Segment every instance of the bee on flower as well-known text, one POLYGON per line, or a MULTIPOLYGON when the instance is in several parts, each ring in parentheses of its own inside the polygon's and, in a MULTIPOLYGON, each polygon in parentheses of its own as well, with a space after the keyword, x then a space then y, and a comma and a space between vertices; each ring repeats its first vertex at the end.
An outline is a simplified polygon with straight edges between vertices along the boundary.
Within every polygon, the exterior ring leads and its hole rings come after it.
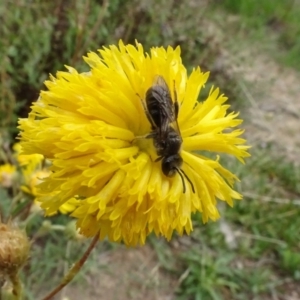
POLYGON ((201 72, 199 66, 188 75, 180 55, 180 48, 153 47, 146 54, 141 44, 125 45, 120 40, 119 45, 101 49, 98 54, 91 52, 84 59, 91 69, 88 73, 79 73, 69 66, 67 72, 60 72, 45 83, 48 91, 42 91, 27 119, 19 119, 21 142, 25 154, 40 154, 51 162, 50 173, 38 187, 38 199, 48 215, 54 213, 71 198, 76 200, 76 207, 72 213, 82 234, 88 237, 100 232, 100 239, 107 237, 112 241, 123 242, 128 245, 144 244, 147 236, 152 232, 170 239, 174 231, 189 234, 193 229, 191 215, 201 211, 203 222, 219 219, 217 200, 224 201, 232 207, 234 199, 243 198, 233 187, 238 178, 220 164, 219 155, 229 154, 241 161, 249 156, 247 142, 241 137, 243 130, 234 128, 243 122, 235 112, 228 112, 227 98, 216 89, 212 89, 204 101, 197 100, 210 74, 201 72), (205 151, 216 152, 216 157, 212 159, 205 156, 205 151))

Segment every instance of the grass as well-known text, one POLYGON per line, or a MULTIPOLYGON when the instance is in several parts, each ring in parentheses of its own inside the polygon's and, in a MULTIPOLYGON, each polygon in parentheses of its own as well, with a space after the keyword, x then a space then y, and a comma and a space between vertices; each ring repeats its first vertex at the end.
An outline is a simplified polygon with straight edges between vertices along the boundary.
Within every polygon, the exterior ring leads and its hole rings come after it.
POLYGON ((262 33, 262 39, 271 34, 276 41, 277 51, 273 54, 281 61, 291 67, 296 67, 299 71, 300 61, 299 55, 300 49, 300 29, 299 22, 300 8, 298 0, 278 1, 266 0, 261 2, 257 2, 249 0, 244 1, 232 0, 222 1, 222 5, 226 10, 239 16, 240 20, 247 28, 251 27, 252 29, 250 33, 256 35, 262 33))
MULTIPOLYGON (((239 86, 239 79, 232 75, 222 55, 224 50, 238 53, 248 43, 258 44, 283 65, 300 68, 300 28, 299 23, 300 11, 298 1, 240 1, 234 0, 214 1, 212 6, 204 2, 195 8, 192 1, 183 1, 176 5, 170 0, 163 3, 140 1, 105 1, 70 2, 64 7, 61 1, 46 2, 40 0, 30 1, 21 0, 14 2, 6 0, 0 3, 0 19, 4 23, 1 48, 3 55, 0 73, 0 134, 7 140, 12 140, 16 134, 16 119, 27 115, 31 101, 36 99, 44 81, 48 75, 62 69, 64 64, 72 65, 80 70, 86 70, 80 59, 86 52, 117 41, 122 37, 125 42, 133 42, 136 38, 148 48, 152 45, 181 45, 184 62, 189 66, 200 64, 203 69, 212 70, 210 84, 218 85, 230 98, 235 107, 247 110, 247 104, 242 103, 239 86), (226 28, 226 35, 219 32, 226 28)), ((161 267, 179 283, 175 292, 177 299, 286 299, 286 290, 299 292, 298 282, 300 278, 300 220, 299 216, 300 174, 296 163, 278 155, 275 145, 265 148, 254 147, 251 157, 245 166, 238 165, 229 159, 225 162, 243 181, 237 188, 244 194, 244 200, 236 203, 232 209, 219 206, 223 216, 222 222, 203 224, 199 215, 194 216, 194 231, 187 243, 184 238, 175 236, 170 244, 152 237, 148 240, 156 253, 161 267)), ((31 258, 23 273, 23 281, 29 288, 25 290, 27 299, 33 299, 57 284, 64 271, 81 255, 87 245, 81 242, 71 241, 65 231, 51 230, 39 237, 32 246, 31 258)), ((27 227, 29 236, 33 236, 43 225, 43 218, 38 215, 31 220, 27 227)), ((0 188, 1 207, 6 214, 10 201, 10 194, 0 188)), ((63 216, 51 218, 52 223, 67 226, 70 219, 63 216)), ((104 244, 98 251, 110 251, 112 245, 104 244)), ((83 271, 94 267, 95 256, 83 271)), ((85 280, 83 275, 78 281, 85 280)))
POLYGON ((287 161, 269 158, 267 162, 260 160, 261 156, 266 157, 269 153, 265 151, 258 153, 252 153, 253 157, 242 170, 240 175, 244 183, 242 189, 246 195, 244 201, 236 202, 233 209, 227 209, 223 211, 223 221, 215 223, 210 223, 203 226, 199 218, 195 218, 194 223, 195 229, 192 235, 192 246, 177 257, 181 262, 181 271, 178 275, 183 277, 182 282, 178 290, 178 299, 271 299, 275 295, 280 299, 284 294, 284 287, 288 284, 296 284, 300 274, 299 259, 299 233, 298 229, 300 225, 299 212, 299 202, 293 202, 290 196, 292 192, 299 197, 298 188, 293 183, 299 179, 298 168, 287 161), (225 242, 228 236, 233 238, 234 242, 225 242), (286 176, 285 168, 289 168, 289 176, 286 176), (224 231, 224 222, 227 227, 224 231), (252 179, 248 181, 250 175, 252 179))
MULTIPOLYGON (((276 297, 280 299, 285 299, 287 286, 296 291, 300 273, 299 260, 299 243, 300 237, 298 229, 300 225, 299 212, 300 201, 292 198, 299 198, 298 186, 293 183, 299 182, 298 167, 290 162, 281 158, 270 156, 270 152, 265 150, 254 150, 250 160, 244 168, 240 169, 239 177, 243 178, 243 186, 239 188, 245 192, 245 200, 235 203, 233 209, 222 207, 223 217, 222 222, 202 224, 200 215, 196 215, 194 219, 194 229, 188 247, 180 242, 182 238, 177 238, 181 246, 174 251, 173 246, 159 241, 152 241, 162 266, 179 279, 180 284, 177 290, 177 299, 272 299, 276 297), (226 241, 227 237, 232 238, 231 242, 226 241)), ((238 166, 231 165, 231 169, 238 168, 238 166)))

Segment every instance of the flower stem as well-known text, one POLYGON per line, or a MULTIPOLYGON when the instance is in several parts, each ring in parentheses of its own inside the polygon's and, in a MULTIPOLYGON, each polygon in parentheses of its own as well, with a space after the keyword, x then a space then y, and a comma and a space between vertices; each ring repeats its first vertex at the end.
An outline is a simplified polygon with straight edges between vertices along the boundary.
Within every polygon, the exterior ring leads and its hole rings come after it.
POLYGON ((13 295, 15 295, 16 300, 17 300, 21 299, 22 289, 22 287, 21 282, 17 273, 9 275, 9 277, 13 286, 13 290, 12 291, 13 295))
POLYGON ((2 285, 3 287, 5 280, 4 282, 4 277, 1 276, 1 273, 0 275, 0 300, 2 300, 2 285))
POLYGON ((52 299, 54 295, 55 295, 63 289, 76 275, 80 270, 86 261, 89 256, 91 252, 95 247, 98 241, 100 232, 99 230, 96 235, 94 237, 91 243, 86 251, 80 259, 80 260, 75 263, 69 271, 64 277, 61 283, 53 290, 46 296, 41 300, 48 300, 52 299))

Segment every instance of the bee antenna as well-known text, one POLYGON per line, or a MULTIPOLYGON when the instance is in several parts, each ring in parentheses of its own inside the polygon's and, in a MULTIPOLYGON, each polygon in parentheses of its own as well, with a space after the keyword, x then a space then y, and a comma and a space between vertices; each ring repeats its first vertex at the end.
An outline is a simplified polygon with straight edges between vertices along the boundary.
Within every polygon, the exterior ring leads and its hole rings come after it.
MULTIPOLYGON (((181 168, 180 170, 190 184, 192 188, 193 193, 195 193, 195 191, 194 186, 192 182, 186 174, 181 168)), ((177 169, 178 172, 181 176, 182 179, 183 177, 182 176, 179 172, 179 169, 177 169)), ((185 191, 185 184, 184 186, 184 193, 185 191)))
POLYGON ((186 189, 186 188, 183 176, 180 171, 183 171, 180 169, 176 168, 176 170, 180 176, 182 181, 183 187, 183 193, 185 193, 186 189))

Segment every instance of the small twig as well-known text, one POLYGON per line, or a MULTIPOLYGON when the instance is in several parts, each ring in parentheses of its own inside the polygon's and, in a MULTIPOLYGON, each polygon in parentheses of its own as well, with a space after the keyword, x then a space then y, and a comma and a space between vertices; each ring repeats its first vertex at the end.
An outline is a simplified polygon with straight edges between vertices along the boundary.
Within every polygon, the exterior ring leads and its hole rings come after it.
POLYGON ((24 208, 23 206, 21 210, 16 213, 18 214, 13 215, 14 209, 15 204, 19 202, 22 199, 23 195, 22 191, 20 190, 13 198, 11 201, 9 209, 9 216, 13 217, 11 218, 13 219, 19 215, 21 213, 22 213, 27 206, 30 202, 29 201, 24 208))
POLYGON ((264 196, 247 192, 244 192, 243 195, 252 199, 254 199, 256 198, 263 201, 268 202, 273 202, 281 204, 291 204, 295 205, 300 206, 300 199, 294 199, 278 198, 268 196, 264 196))
POLYGON ((95 36, 99 28, 103 21, 108 9, 109 5, 109 0, 104 0, 102 6, 102 10, 99 14, 97 19, 92 29, 91 30, 89 35, 82 48, 83 51, 85 51, 85 50, 90 43, 90 42, 95 36))
POLYGON ((76 13, 75 13, 77 28, 77 32, 75 42, 74 53, 72 58, 71 59, 71 63, 72 65, 75 64, 75 63, 78 58, 78 54, 82 52, 80 52, 80 47, 82 46, 82 42, 84 30, 82 30, 88 26, 86 26, 87 22, 89 13, 90 3, 90 1, 86 1, 84 7, 83 12, 84 10, 83 16, 85 17, 81 18, 79 17, 80 13, 77 8, 79 7, 76 5, 75 4, 75 9, 76 13))
POLYGON ((293 210, 285 212, 285 213, 278 214, 267 217, 266 218, 255 221, 256 226, 257 224, 261 224, 265 222, 269 222, 267 221, 281 218, 286 218, 294 215, 299 213, 298 209, 293 209, 293 210))
POLYGON ((79 261, 76 262, 69 271, 64 277, 61 283, 52 291, 46 296, 41 300, 50 300, 67 285, 76 275, 80 270, 86 261, 89 256, 91 252, 95 247, 98 241, 100 232, 99 230, 96 235, 94 237, 90 245, 79 261))
MULTIPOLYGON (((66 274, 68 270, 68 264, 67 260, 69 260, 70 256, 72 241, 69 240, 67 243, 66 249, 65 256, 66 259, 63 267, 64 271, 64 274, 66 274)), ((67 289, 64 289, 62 292, 61 299, 65 299, 65 294, 67 289)))
MULTIPOLYGON (((52 225, 51 221, 49 225, 47 223, 44 227, 44 225, 35 233, 31 239, 31 243, 33 243, 38 239, 44 236, 51 230, 56 231, 60 231, 62 232, 66 230, 66 228, 65 226, 56 224, 52 225)), ((23 224, 23 227, 26 227, 26 225, 24 226, 23 224)), ((45 224, 44 222, 43 224, 45 224)))
POLYGON ((284 247, 288 244, 280 240, 272 238, 266 237, 263 236, 250 234, 239 231, 236 231, 234 232, 235 236, 241 236, 248 237, 252 239, 258 240, 271 243, 277 244, 284 247))
MULTIPOLYGON (((73 57, 71 58, 72 65, 74 65, 78 58, 83 55, 83 53, 87 48, 90 43, 94 38, 106 15, 109 5, 109 0, 104 0, 102 5, 102 9, 100 13, 99 12, 98 17, 93 27, 89 32, 89 34, 86 39, 84 43, 82 40, 82 32, 79 32, 78 36, 77 37, 77 42, 73 57)), ((87 18, 85 18, 83 22, 86 22, 87 18)))
MULTIPOLYGON (((0 203, 0 223, 1 223, 3 219, 4 221, 4 209, 2 205, 0 203)), ((1 287, 1 276, 0 278, 0 289, 1 287)))
POLYGON ((28 210, 28 206, 30 210, 30 208, 32 205, 33 201, 32 199, 28 199, 23 202, 22 205, 19 210, 15 211, 13 210, 14 206, 14 204, 21 200, 23 196, 22 192, 20 191, 12 200, 12 202, 10 206, 10 210, 9 215, 11 219, 12 220, 21 215, 24 211, 28 210))
POLYGON ((252 106, 256 108, 257 109, 259 109, 259 107, 257 103, 250 92, 249 91, 245 84, 239 80, 238 79, 238 84, 242 91, 248 99, 252 106))
POLYGON ((177 282, 177 286, 179 287, 183 281, 187 278, 190 272, 190 268, 187 268, 181 275, 177 282))

